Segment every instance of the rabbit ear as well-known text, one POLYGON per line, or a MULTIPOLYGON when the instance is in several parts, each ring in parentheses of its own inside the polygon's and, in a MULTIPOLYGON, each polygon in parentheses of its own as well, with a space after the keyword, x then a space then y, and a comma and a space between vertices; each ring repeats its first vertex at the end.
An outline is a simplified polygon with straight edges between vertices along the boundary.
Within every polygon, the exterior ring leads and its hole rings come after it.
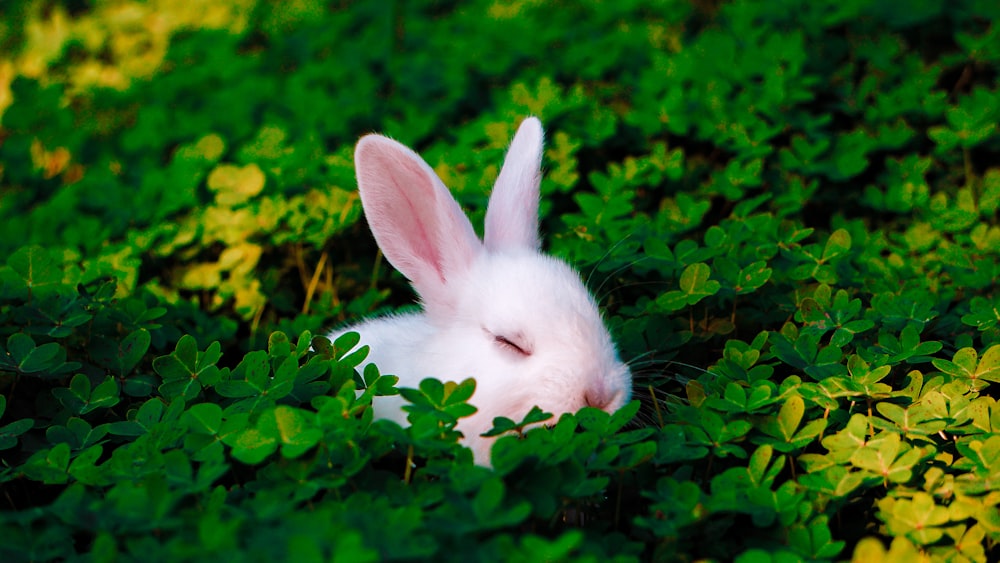
POLYGON ((543 142, 543 131, 540 121, 534 117, 529 117, 522 122, 508 150, 505 161, 496 181, 488 206, 485 223, 485 243, 490 252, 513 248, 527 248, 536 250, 540 248, 538 228, 539 184, 543 142))
POLYGON ((466 270, 483 247, 468 219, 448 190, 426 162, 412 150, 397 142, 379 135, 367 135, 360 140, 355 150, 355 164, 361 199, 369 226, 379 246, 390 263, 409 279, 422 300, 428 313, 447 312, 451 302, 446 287, 454 276, 466 270))

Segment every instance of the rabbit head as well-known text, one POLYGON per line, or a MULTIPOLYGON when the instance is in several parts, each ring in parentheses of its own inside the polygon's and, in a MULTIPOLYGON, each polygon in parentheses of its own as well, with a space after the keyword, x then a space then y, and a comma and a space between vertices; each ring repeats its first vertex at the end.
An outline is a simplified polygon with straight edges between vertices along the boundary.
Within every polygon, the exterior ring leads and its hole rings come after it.
MULTIPOLYGON (((385 372, 399 376, 401 386, 415 386, 425 377, 457 381, 473 376, 478 386, 470 401, 479 411, 458 423, 478 462, 487 463, 491 441, 478 436, 491 428, 494 417, 503 416, 519 421, 534 405, 557 416, 589 405, 611 412, 622 406, 630 398, 631 374, 619 358, 596 305, 577 273, 564 262, 541 253, 538 229, 539 186, 543 136, 540 121, 530 117, 522 123, 511 144, 487 207, 484 241, 479 239, 461 208, 431 168, 414 151, 384 136, 367 135, 358 142, 355 158, 360 194, 370 229, 388 261, 410 280, 423 305, 423 313, 378 319, 353 327, 372 348, 369 358, 385 372)), ((375 404, 375 416, 400 419, 398 413, 378 411, 383 405, 375 404)))

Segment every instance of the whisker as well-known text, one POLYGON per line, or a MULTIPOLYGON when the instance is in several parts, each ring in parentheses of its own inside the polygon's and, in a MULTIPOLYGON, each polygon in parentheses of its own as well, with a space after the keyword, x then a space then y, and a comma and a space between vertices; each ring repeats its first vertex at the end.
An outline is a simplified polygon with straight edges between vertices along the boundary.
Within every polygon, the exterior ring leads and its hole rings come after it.
POLYGON ((669 363, 674 364, 698 371, 705 374, 711 374, 712 372, 702 367, 674 360, 670 360, 669 363))
POLYGON ((670 282, 664 281, 631 281, 633 282, 624 283, 608 290, 607 292, 599 296, 595 293, 595 297, 598 303, 602 303, 611 295, 616 292, 619 292, 627 289, 642 288, 649 286, 651 286, 669 289, 675 287, 670 282))
POLYGON ((644 383, 642 382, 635 382, 633 387, 637 392, 635 397, 641 397, 651 392, 658 393, 664 397, 672 397, 674 396, 667 390, 659 386, 654 384, 655 382, 644 383))
POLYGON ((641 359, 644 360, 649 357, 658 352, 651 349, 630 359, 626 363, 630 368, 638 363, 636 362, 641 359))
POLYGON ((680 375, 676 370, 670 370, 671 366, 677 366, 691 370, 703 374, 708 374, 713 373, 708 370, 699 366, 676 360, 665 360, 657 358, 645 357, 652 354, 644 354, 634 358, 626 363, 632 372, 634 378, 652 374, 661 376, 669 374, 680 375), (647 369, 649 368, 659 368, 657 369, 647 369))
POLYGON ((636 399, 640 400, 641 408, 629 426, 639 428, 651 426, 661 428, 670 421, 667 412, 669 405, 682 403, 678 397, 651 386, 637 388, 636 399))
POLYGON ((704 374, 712 373, 710 369, 676 358, 677 350, 661 350, 654 348, 648 348, 633 356, 625 362, 631 372, 632 378, 632 397, 640 402, 640 408, 629 425, 638 428, 661 428, 670 423, 683 423, 683 419, 678 418, 678 408, 688 404, 686 387, 704 374))
POLYGON ((586 287, 590 287, 592 276, 599 268, 599 266, 629 239, 634 235, 630 233, 623 238, 619 240, 609 247, 607 251, 597 260, 587 277, 585 283, 586 287))
POLYGON ((664 427, 664 422, 661 410, 660 409, 660 402, 656 396, 656 391, 651 385, 646 387, 649 391, 652 402, 660 428, 664 427))
MULTIPOLYGON (((606 297, 612 292, 610 291, 602 296, 601 292, 605 285, 619 274, 624 271, 634 268, 634 266, 651 258, 648 256, 641 256, 623 265, 608 273, 608 274, 601 283, 593 292, 597 299, 598 303, 603 302, 606 297)), ((636 282, 619 286, 618 289, 639 285, 643 285, 655 282, 636 282)))

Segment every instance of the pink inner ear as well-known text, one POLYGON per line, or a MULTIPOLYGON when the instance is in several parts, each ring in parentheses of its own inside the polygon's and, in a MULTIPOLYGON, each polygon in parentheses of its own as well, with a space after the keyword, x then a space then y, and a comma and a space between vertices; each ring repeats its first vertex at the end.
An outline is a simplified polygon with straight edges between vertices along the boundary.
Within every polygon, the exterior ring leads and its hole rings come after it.
POLYGON ((354 154, 360 194, 370 228, 379 246, 390 263, 410 280, 431 315, 447 311, 452 307, 453 293, 446 288, 451 278, 466 270, 482 246, 463 211, 434 172, 416 153, 399 143, 378 135, 370 135, 360 140, 354 154))
POLYGON ((373 182, 373 190, 378 190, 378 194, 372 194, 373 205, 369 218, 373 231, 379 230, 383 236, 378 242, 380 247, 393 266, 415 283, 425 283, 431 280, 419 279, 433 272, 441 283, 446 282, 442 255, 437 246, 438 233, 428 232, 436 226, 426 222, 426 218, 436 216, 434 186, 428 181, 420 164, 406 158, 390 161, 392 155, 379 155, 376 164, 384 172, 384 182, 373 182))

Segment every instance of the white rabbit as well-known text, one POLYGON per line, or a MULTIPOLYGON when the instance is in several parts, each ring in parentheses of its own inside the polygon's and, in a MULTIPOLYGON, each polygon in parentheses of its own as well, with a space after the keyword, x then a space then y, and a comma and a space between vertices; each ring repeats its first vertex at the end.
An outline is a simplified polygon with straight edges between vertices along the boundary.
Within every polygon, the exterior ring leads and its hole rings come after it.
MULTIPOLYGON (((630 400, 631 372, 620 360, 595 303, 576 272, 560 260, 541 254, 537 218, 543 134, 539 119, 524 119, 512 142, 487 207, 484 242, 478 238, 464 212, 428 164, 412 150, 382 135, 367 135, 356 144, 355 161, 360 195, 370 229, 388 261, 409 279, 423 304, 423 312, 372 319, 335 331, 330 338, 355 330, 371 351, 366 361, 376 364, 382 373, 398 375, 400 387, 416 387, 424 377, 457 382, 472 376, 478 384, 470 403, 479 409, 474 415, 460 420, 458 426, 479 465, 489 465, 491 439, 481 437, 500 415, 519 421, 534 405, 557 416, 589 405, 613 412, 630 400)), ((375 417, 407 423, 401 396, 375 398, 375 417)))

